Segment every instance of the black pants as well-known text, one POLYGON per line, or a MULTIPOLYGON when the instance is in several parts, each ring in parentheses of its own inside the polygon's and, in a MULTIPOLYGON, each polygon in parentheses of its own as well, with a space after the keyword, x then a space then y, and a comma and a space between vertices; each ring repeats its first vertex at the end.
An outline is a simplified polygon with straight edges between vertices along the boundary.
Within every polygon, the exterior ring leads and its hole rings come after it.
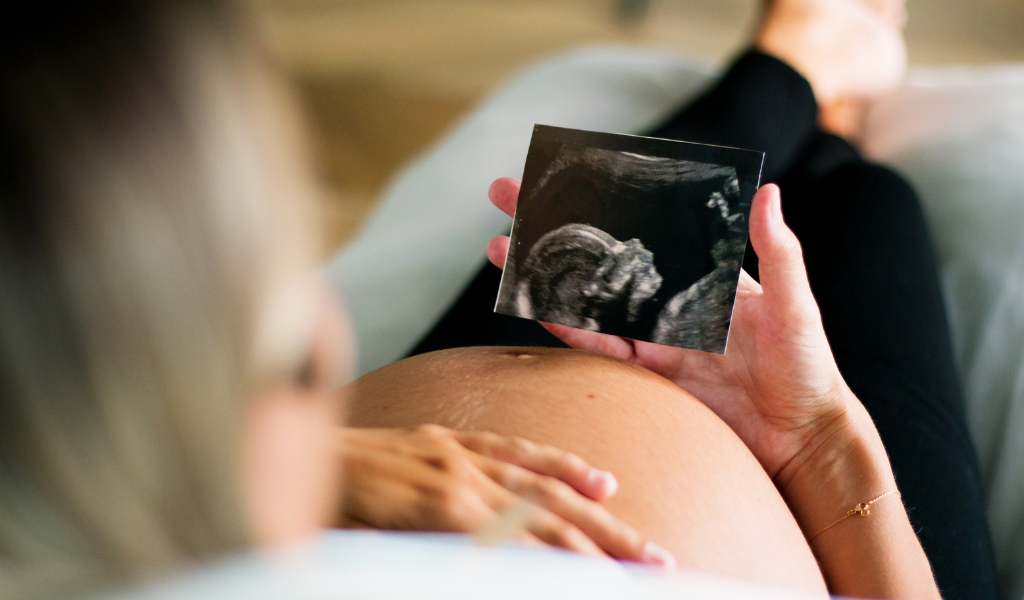
MULTIPOLYGON (((817 107, 808 82, 784 63, 766 55, 751 52, 739 59, 716 86, 649 135, 767 151, 763 182, 777 182, 782 190, 784 218, 802 242, 810 284, 821 311, 825 331, 843 376, 874 419, 889 454, 901 494, 945 598, 996 598, 995 569, 976 460, 967 429, 935 259, 920 203, 909 185, 891 170, 863 161, 849 144, 816 128, 817 107)), ((565 346, 536 323, 492 313, 501 271, 487 264, 445 317, 412 353, 469 345, 520 345, 565 346)), ((749 245, 743 267, 757 278, 757 259, 749 245)))

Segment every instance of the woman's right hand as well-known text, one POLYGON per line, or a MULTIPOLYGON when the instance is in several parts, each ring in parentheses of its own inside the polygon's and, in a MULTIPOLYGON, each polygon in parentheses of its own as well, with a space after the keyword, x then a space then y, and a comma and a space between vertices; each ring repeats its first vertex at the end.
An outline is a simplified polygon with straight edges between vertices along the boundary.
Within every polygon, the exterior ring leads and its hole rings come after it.
POLYGON ((491 524, 521 497, 533 502, 524 523, 513 523, 512 537, 529 542, 539 542, 588 554, 666 566, 676 564, 670 552, 644 540, 636 530, 619 520, 598 503, 614 494, 618 485, 611 473, 594 468, 576 455, 548 446, 492 433, 458 432, 436 425, 424 425, 412 430, 344 428, 341 432, 345 483, 341 526, 396 530, 477 532, 491 524))

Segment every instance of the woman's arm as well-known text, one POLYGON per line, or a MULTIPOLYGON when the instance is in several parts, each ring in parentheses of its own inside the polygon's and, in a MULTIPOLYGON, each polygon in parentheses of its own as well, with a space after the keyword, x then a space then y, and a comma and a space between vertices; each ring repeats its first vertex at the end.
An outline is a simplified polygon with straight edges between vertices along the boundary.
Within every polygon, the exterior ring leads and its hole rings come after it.
MULTIPOLYGON (((674 348, 550 324, 544 326, 571 346, 615 356, 647 368, 666 377, 707 405, 733 429, 758 459, 785 498, 809 540, 833 594, 901 598, 939 597, 928 563, 895 492, 871 504, 865 517, 858 513, 817 534, 856 507, 896 488, 890 465, 874 425, 839 373, 823 330, 820 315, 808 283, 799 241, 783 221, 778 187, 768 184, 755 195, 750 215, 750 239, 759 258, 760 284, 741 271, 727 352, 723 355, 674 348)), ((519 182, 501 178, 492 185, 489 194, 493 203, 511 216, 517 201, 519 182)), ((503 265, 509 238, 499 237, 490 242, 487 255, 498 266, 503 265)))
POLYGON ((412 430, 343 428, 340 433, 345 482, 343 506, 339 524, 344 527, 370 527, 378 529, 475 533, 491 524, 520 497, 535 502, 523 524, 511 524, 513 536, 525 541, 552 545, 588 554, 665 566, 676 564, 669 552, 643 539, 637 531, 610 514, 599 502, 612 496, 618 488, 613 474, 595 468, 579 457, 562 450, 516 438, 488 433, 458 432, 436 425, 424 425, 412 430))
POLYGON ((850 392, 846 408, 831 426, 822 428, 808 444, 805 452, 795 457, 775 477, 776 483, 805 533, 822 570, 831 593, 838 595, 879 598, 940 598, 928 561, 912 527, 900 498, 891 467, 881 440, 867 412, 850 392))

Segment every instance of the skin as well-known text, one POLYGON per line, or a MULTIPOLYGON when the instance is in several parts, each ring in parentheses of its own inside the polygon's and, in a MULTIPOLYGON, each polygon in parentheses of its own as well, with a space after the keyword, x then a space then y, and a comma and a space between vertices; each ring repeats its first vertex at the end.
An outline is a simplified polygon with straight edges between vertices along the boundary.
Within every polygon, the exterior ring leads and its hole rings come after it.
POLYGON ((332 520, 341 497, 342 472, 340 468, 337 433, 343 421, 344 395, 337 394, 337 382, 349 377, 352 354, 346 319, 326 290, 321 290, 315 316, 315 335, 304 374, 289 381, 271 383, 253 395, 249 402, 243 435, 243 494, 255 540, 259 545, 269 547, 289 544, 308 538, 332 520))
POLYGON ((854 141, 860 137, 867 108, 870 101, 893 91, 903 78, 907 68, 907 51, 902 34, 907 18, 905 0, 776 0, 766 3, 761 27, 753 42, 757 49, 782 60, 799 72, 810 82, 819 106, 819 126, 826 131, 854 141))
POLYGON ((704 405, 663 377, 618 359, 587 352, 533 348, 461 348, 412 357, 363 376, 354 384, 350 420, 354 426, 408 427, 427 422, 454 428, 519 436, 575 452, 585 460, 619 474, 620 492, 605 502, 606 509, 676 555, 680 566, 824 594, 826 585, 796 521, 760 464, 730 428, 704 405))
MULTIPOLYGON (((500 511, 515 494, 537 499, 555 537, 528 527, 516 534, 595 554, 640 558, 669 565, 668 554, 641 540, 644 532, 672 547, 689 566, 820 591, 821 574, 833 594, 887 598, 938 598, 931 571, 901 504, 890 499, 872 506, 871 519, 853 518, 814 536, 855 504, 896 488, 886 455, 870 418, 837 373, 807 282, 798 242, 782 221, 777 189, 768 185, 754 198, 750 236, 760 259, 763 286, 741 276, 732 336, 725 356, 712 356, 552 325, 548 328, 571 346, 614 357, 611 363, 592 354, 482 350, 429 357, 433 363, 400 363, 387 379, 357 385, 356 419, 361 424, 407 424, 448 419, 456 427, 484 426, 569 447, 623 474, 623 493, 609 500, 609 476, 600 476, 580 457, 509 436, 460 434, 441 428, 348 432, 338 429, 338 396, 326 378, 301 385, 272 385, 254 396, 246 426, 245 491, 254 530, 264 544, 296 540, 336 520, 340 462, 366 476, 349 478, 341 521, 383 527, 399 518, 407 528, 469 528, 500 511), (642 534, 585 503, 604 499, 611 514, 627 516, 642 534), (809 570, 805 551, 808 545, 822 571, 809 570), (398 484, 389 491, 372 490, 383 482, 398 484), (477 517, 466 519, 466 507, 475 504, 477 517), (801 545, 793 529, 812 539, 801 545), (430 385, 444 387, 430 397, 430 385)), ((874 97, 894 87, 906 66, 899 31, 905 18, 902 1, 780 0, 768 4, 757 47, 790 63, 808 78, 823 108, 822 120, 828 128, 832 108, 874 97)), ((491 189, 491 201, 507 212, 514 210, 519 182, 500 180, 491 189)), ((502 264, 508 241, 497 237, 487 249, 492 262, 502 264)), ((330 327, 320 327, 328 341, 314 344, 314 357, 330 356, 330 327)), ((839 122, 853 132, 849 116, 839 122)))
MULTIPOLYGON (((850 519, 820 534, 816 533, 854 506, 897 488, 884 447, 867 412, 843 380, 833 358, 806 275, 799 241, 783 220, 779 188, 767 184, 754 195, 750 216, 750 241, 759 258, 760 284, 741 273, 729 341, 724 356, 674 348, 548 324, 544 326, 572 347, 608 354, 658 373, 695 396, 723 420, 746 445, 775 484, 810 542, 832 594, 886 598, 939 598, 939 594, 927 560, 901 503, 891 501, 872 506, 873 518, 850 519)), ((506 178, 491 185, 490 196, 494 204, 511 215, 518 195, 519 182, 506 178)), ((490 259, 500 265, 508 246, 508 237, 493 238, 487 250, 490 259)))
POLYGON ((614 495, 619 483, 610 473, 596 469, 578 456, 546 445, 492 433, 460 432, 432 424, 406 429, 343 429, 346 476, 345 495, 340 525, 347 527, 372 527, 377 529, 478 532, 495 522, 502 510, 513 505, 520 496, 531 499, 535 504, 527 523, 516 525, 510 536, 531 544, 547 544, 602 558, 612 557, 666 566, 675 565, 675 559, 665 550, 647 541, 638 531, 610 513, 600 502, 614 495))
POLYGON ((352 349, 347 323, 336 302, 325 291, 320 294, 310 358, 302 376, 265 387, 250 400, 244 438, 244 493, 255 537, 260 546, 277 546, 297 542, 326 527, 338 526, 427 531, 475 532, 495 519, 501 510, 523 495, 538 504, 530 520, 512 534, 527 543, 552 545, 594 556, 673 566, 674 556, 613 515, 599 503, 615 494, 619 484, 612 474, 595 468, 578 456, 553 447, 507 436, 460 433, 440 427, 422 427, 412 431, 389 429, 366 430, 343 427, 343 409, 350 391, 337 391, 337 382, 350 378, 352 349))
POLYGON ((902 1, 880 0, 777 0, 767 5, 762 26, 754 41, 757 48, 782 60, 801 73, 810 83, 818 102, 826 106, 840 99, 871 99, 890 92, 902 81, 906 67, 906 46, 901 34, 905 19, 905 9, 902 1))
MULTIPOLYGON (((742 278, 726 355, 711 355, 550 325, 549 329, 572 345, 602 354, 551 351, 465 350, 418 357, 385 368, 356 382, 353 424, 395 427, 440 420, 460 429, 478 427, 552 443, 621 474, 623 492, 605 502, 611 516, 591 520, 599 527, 586 533, 585 517, 576 520, 580 534, 614 552, 616 535, 628 542, 631 533, 616 517, 632 523, 638 531, 675 551, 682 564, 693 568, 822 592, 822 574, 829 593, 878 598, 939 598, 929 566, 901 504, 891 501, 873 506, 871 519, 849 519, 807 542, 801 539, 831 522, 847 508, 896 487, 886 455, 869 417, 838 374, 807 282, 798 241, 782 220, 777 187, 767 185, 754 198, 750 221, 751 240, 760 258, 762 285, 742 278)), ((253 399, 246 439, 246 495, 258 540, 269 546, 298 540, 331 521, 338 495, 338 403, 330 367, 346 349, 337 312, 322 311, 310 377, 289 385, 271 386, 253 399)), ((405 473, 397 476, 416 492, 411 500, 380 493, 396 510, 444 517, 448 506, 421 502, 432 493, 405 473)), ((535 492, 472 461, 463 461, 512 493, 560 502, 566 492, 553 493, 550 474, 535 492)), ((497 206, 513 209, 519 183, 500 179, 490 190, 497 206)), ((487 249, 498 263, 509 241, 498 237, 487 249)), ((582 538, 563 529, 562 544, 584 551, 582 538)), ((481 488, 456 480, 462 495, 481 495, 481 488)), ((487 448, 469 438, 457 444, 471 453, 470 447, 487 448)), ((417 457, 422 463, 438 463, 429 453, 417 457)), ((645 548, 635 538, 623 547, 645 548)), ((524 534, 544 539, 528 526, 524 534)), ((487 504, 496 515, 501 503, 487 504)), ((443 429, 425 432, 443 438, 443 429)), ((546 513, 559 516, 553 503, 546 513)))

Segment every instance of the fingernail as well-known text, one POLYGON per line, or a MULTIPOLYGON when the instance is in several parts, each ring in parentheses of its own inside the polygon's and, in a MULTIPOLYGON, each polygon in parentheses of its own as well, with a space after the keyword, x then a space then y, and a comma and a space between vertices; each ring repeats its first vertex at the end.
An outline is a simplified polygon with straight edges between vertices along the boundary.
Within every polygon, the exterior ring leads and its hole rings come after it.
POLYGON ((644 563, 657 565, 668 568, 673 568, 677 566, 676 560, 672 553, 658 545, 652 542, 648 542, 643 546, 642 559, 644 563))
POLYGON ((770 216, 775 221, 782 221, 781 204, 781 197, 778 191, 776 191, 772 194, 772 198, 770 204, 770 216))
POLYGON ((587 477, 587 483, 589 488, 600 498, 606 498, 614 495, 618 488, 618 483, 616 478, 611 472, 602 470, 596 468, 592 468, 587 477))

